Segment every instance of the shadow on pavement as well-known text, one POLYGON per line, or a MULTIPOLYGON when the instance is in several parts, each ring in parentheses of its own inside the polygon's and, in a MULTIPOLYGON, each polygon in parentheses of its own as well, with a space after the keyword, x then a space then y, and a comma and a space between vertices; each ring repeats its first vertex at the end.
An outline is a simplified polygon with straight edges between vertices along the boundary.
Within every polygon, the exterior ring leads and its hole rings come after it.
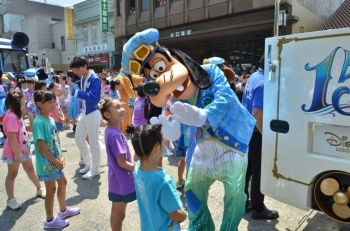
POLYGON ((301 230, 305 231, 324 230, 344 231, 350 231, 350 225, 345 224, 340 222, 334 223, 332 219, 326 215, 320 212, 317 212, 312 218, 306 217, 305 222, 308 224, 302 229, 297 228, 296 231, 301 231, 301 230), (331 226, 328 224, 332 224, 331 226))
POLYGON ((276 226, 279 221, 277 220, 255 220, 251 218, 251 212, 247 212, 249 213, 246 213, 243 219, 247 220, 248 222, 247 230, 250 231, 279 231, 276 227, 276 226))
POLYGON ((66 137, 71 138, 75 138, 75 133, 73 131, 69 133, 66 133, 66 137))
POLYGON ((77 186, 77 191, 79 195, 72 197, 67 199, 66 202, 68 206, 73 206, 81 203, 83 200, 88 199, 96 199, 98 196, 100 192, 99 188, 101 184, 101 182, 99 182, 100 178, 100 175, 94 177, 90 179, 83 179, 81 174, 79 172, 80 169, 77 169, 75 174, 73 178, 72 177, 73 181, 77 186))
POLYGON ((36 200, 41 200, 43 199, 36 197, 34 197, 27 200, 21 204, 21 208, 17 210, 12 210, 8 208, 5 208, 0 216, 0 222, 1 226, 0 230, 3 231, 7 231, 12 230, 12 229, 15 224, 26 211, 29 206, 34 204, 35 202, 36 204, 36 200))
POLYGON ((171 156, 169 157, 163 157, 163 161, 166 159, 168 159, 168 164, 171 166, 178 166, 178 165, 180 158, 181 157, 171 156))

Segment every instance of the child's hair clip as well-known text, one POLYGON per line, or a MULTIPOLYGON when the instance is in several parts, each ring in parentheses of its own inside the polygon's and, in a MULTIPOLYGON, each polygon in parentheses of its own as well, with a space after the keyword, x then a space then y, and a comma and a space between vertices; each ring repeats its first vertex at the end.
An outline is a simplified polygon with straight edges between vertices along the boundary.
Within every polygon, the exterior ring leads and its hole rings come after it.
POLYGON ((12 93, 12 97, 14 98, 18 98, 19 97, 18 93, 12 93))
POLYGON ((101 100, 98 104, 97 106, 100 111, 102 109, 105 102, 105 100, 101 100))

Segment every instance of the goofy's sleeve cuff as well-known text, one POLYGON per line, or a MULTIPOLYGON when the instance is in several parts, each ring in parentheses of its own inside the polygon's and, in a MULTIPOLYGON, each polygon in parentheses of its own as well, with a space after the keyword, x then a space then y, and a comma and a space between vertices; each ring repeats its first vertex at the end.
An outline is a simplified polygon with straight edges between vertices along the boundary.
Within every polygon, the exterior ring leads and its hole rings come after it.
POLYGON ((198 108, 198 123, 195 125, 198 127, 202 127, 206 124, 207 120, 207 116, 204 109, 200 108, 198 108))

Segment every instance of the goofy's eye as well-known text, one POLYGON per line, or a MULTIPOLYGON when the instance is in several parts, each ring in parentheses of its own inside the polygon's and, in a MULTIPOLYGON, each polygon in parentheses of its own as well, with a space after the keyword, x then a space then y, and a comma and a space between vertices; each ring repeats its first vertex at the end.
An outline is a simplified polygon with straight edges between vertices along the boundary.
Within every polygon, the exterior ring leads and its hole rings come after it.
POLYGON ((151 70, 149 74, 149 77, 154 80, 157 79, 158 75, 158 73, 156 71, 152 70, 151 70))
POLYGON ((166 65, 165 61, 161 60, 158 61, 154 64, 153 69, 158 72, 162 72, 161 73, 165 71, 166 69, 166 65))

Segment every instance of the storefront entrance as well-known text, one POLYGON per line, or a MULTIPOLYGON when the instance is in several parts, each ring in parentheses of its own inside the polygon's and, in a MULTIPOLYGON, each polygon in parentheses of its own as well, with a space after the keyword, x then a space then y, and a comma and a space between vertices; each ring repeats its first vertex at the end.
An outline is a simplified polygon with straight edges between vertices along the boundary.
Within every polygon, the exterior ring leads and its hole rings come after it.
POLYGON ((95 73, 100 73, 104 70, 108 70, 110 69, 109 60, 109 54, 107 53, 102 53, 98 54, 86 56, 85 55, 85 59, 88 61, 89 67, 89 69, 91 69, 95 71, 95 73))

